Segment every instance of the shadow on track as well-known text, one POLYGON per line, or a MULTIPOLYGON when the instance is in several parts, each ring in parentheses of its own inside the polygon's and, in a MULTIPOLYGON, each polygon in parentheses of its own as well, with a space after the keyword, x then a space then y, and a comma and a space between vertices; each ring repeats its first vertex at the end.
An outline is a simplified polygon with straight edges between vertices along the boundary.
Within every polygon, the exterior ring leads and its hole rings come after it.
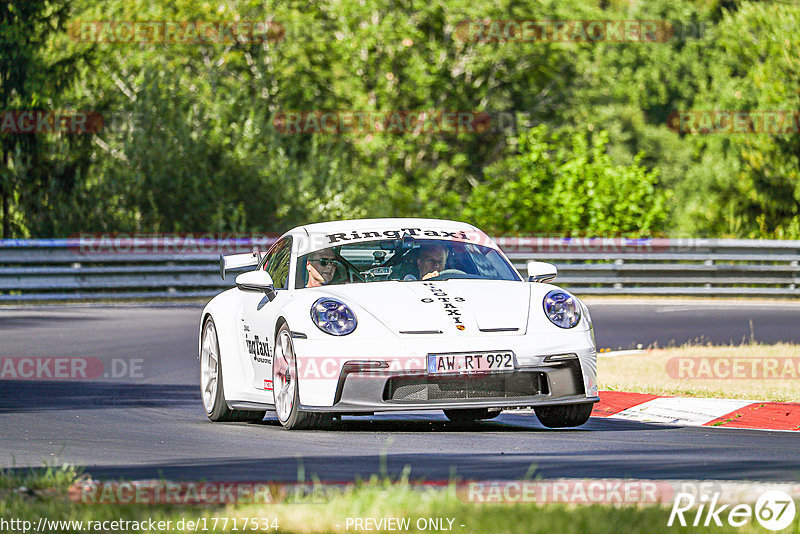
POLYGON ((176 385, 125 384, 112 382, 74 381, 34 381, 10 380, 3 381, 0 390, 0 413, 37 412, 64 410, 78 410, 104 408, 121 408, 159 407, 180 408, 200 403, 198 386, 176 385))
MULTIPOLYGON (((412 480, 446 481, 455 476, 457 480, 518 480, 530 475, 547 479, 558 478, 613 478, 755 480, 800 480, 800 460, 795 458, 768 464, 754 459, 740 460, 733 470, 731 465, 737 455, 723 442, 712 445, 691 439, 679 450, 666 445, 643 450, 634 444, 621 446, 612 451, 577 445, 589 441, 580 439, 573 433, 553 432, 555 440, 542 441, 541 436, 532 436, 531 440, 520 439, 519 451, 488 454, 465 451, 427 452, 392 452, 391 445, 385 454, 346 454, 346 445, 325 455, 297 455, 277 449, 266 439, 262 450, 250 450, 251 458, 187 458, 135 466, 117 465, 93 466, 86 470, 95 478, 198 480, 232 481, 237 480, 297 482, 299 473, 304 473, 305 480, 336 481, 366 480, 373 476, 387 474, 395 480, 408 466, 412 480)), ((632 426, 647 426, 640 423, 622 422, 632 426)))
POLYGON ((31 314, 26 315, 0 316, 0 330, 11 328, 21 328, 30 329, 43 328, 51 326, 59 326, 63 323, 79 323, 84 324, 90 322, 96 322, 106 320, 102 317, 88 317, 77 315, 72 316, 66 315, 56 316, 58 315, 31 314))
MULTIPOLYGON (((644 429, 663 430, 681 427, 672 425, 652 424, 603 418, 591 418, 589 422, 579 427, 552 429, 542 426, 534 414, 524 414, 504 413, 495 419, 466 423, 451 422, 440 412, 406 413, 398 414, 380 414, 362 417, 346 416, 340 421, 335 421, 330 428, 311 432, 374 433, 414 433, 427 432, 450 433, 507 433, 511 432, 538 433, 547 436, 555 433, 576 435, 581 433, 612 429, 616 431, 640 431, 644 429)), ((282 430, 281 426, 274 414, 268 413, 266 418, 260 423, 250 423, 282 430)))

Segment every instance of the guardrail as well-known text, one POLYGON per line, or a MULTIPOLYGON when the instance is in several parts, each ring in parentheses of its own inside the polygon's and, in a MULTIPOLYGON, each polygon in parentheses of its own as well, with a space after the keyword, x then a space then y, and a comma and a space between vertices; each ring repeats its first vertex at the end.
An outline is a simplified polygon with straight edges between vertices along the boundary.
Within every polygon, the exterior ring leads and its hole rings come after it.
MULTIPOLYGON (((625 295, 741 295, 800 296, 800 241, 705 239, 640 239, 600 238, 500 237, 496 241, 524 276, 527 260, 553 262, 559 269, 558 284, 580 295, 598 294, 625 295)), ((233 239, 160 239, 102 240, 60 239, 0 240, 0 301, 101 299, 118 300, 135 298, 156 299, 182 297, 209 297, 233 285, 233 276, 223 281, 219 275, 218 255, 250 251, 255 248, 265 251, 275 238, 248 238, 233 239)))
POLYGON ((496 240, 517 268, 524 272, 526 262, 531 259, 555 263, 559 270, 557 283, 578 294, 659 295, 709 295, 730 296, 747 295, 800 296, 800 241, 716 239, 596 239, 535 238, 500 238, 496 240))

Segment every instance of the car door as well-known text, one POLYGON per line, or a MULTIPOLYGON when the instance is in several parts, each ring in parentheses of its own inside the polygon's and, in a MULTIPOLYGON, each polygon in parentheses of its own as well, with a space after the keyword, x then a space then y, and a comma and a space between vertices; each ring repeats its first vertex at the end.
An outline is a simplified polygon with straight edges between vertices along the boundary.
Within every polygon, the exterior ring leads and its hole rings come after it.
POLYGON ((289 287, 289 273, 291 262, 292 238, 287 236, 273 245, 267 254, 265 263, 259 267, 269 272, 274 284, 275 297, 270 301, 265 293, 243 291, 243 302, 240 333, 243 353, 249 359, 250 365, 248 370, 252 371, 252 387, 272 394, 272 361, 274 349, 274 327, 279 311, 288 299, 289 287))

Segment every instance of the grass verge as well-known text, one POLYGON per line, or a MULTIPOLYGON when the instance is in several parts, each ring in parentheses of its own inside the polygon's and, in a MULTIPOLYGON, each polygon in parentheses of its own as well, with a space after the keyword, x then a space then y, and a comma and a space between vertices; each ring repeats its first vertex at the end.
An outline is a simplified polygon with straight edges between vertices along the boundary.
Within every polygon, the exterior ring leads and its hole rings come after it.
POLYGON ((800 345, 782 343, 774 345, 750 344, 735 346, 697 346, 689 345, 672 348, 647 350, 643 353, 615 356, 598 355, 598 376, 601 390, 614 390, 666 395, 760 400, 782 402, 800 402, 800 345))
MULTIPOLYGON (((29 532, 34 531, 41 518, 47 519, 45 531, 55 533, 118 532, 284 532, 303 533, 355 531, 353 519, 408 518, 407 527, 399 529, 369 529, 373 531, 445 531, 469 533, 562 533, 566 534, 687 532, 685 528, 667 527, 670 509, 663 506, 622 506, 546 504, 479 504, 468 502, 451 487, 437 488, 415 486, 404 481, 396 482, 376 478, 347 488, 328 496, 323 502, 299 502, 291 504, 267 504, 215 507, 127 504, 86 504, 70 501, 69 488, 81 475, 67 466, 20 474, 0 472, 0 520, 28 521, 29 532), (243 528, 244 520, 259 517, 258 528, 243 528), (202 525, 196 529, 187 526, 188 520, 202 525), (115 526, 112 521, 141 522, 115 526), (70 524, 53 525, 52 521, 74 522, 70 524), (438 520, 434 529, 430 519, 438 520)), ((753 521, 742 527, 711 527, 703 530, 743 533, 765 532, 753 521)), ((800 534, 800 516, 785 532, 800 534)), ((20 532, 24 530, 4 527, 3 532, 20 532)))

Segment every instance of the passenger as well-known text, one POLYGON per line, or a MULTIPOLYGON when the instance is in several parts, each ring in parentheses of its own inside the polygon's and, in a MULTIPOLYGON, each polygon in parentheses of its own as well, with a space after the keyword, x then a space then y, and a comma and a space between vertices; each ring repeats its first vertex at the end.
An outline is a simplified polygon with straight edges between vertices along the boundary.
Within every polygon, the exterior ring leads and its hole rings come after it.
POLYGON ((309 255, 306 266, 309 276, 306 287, 318 287, 330 283, 336 274, 339 263, 335 253, 332 249, 327 249, 315 252, 309 255))

